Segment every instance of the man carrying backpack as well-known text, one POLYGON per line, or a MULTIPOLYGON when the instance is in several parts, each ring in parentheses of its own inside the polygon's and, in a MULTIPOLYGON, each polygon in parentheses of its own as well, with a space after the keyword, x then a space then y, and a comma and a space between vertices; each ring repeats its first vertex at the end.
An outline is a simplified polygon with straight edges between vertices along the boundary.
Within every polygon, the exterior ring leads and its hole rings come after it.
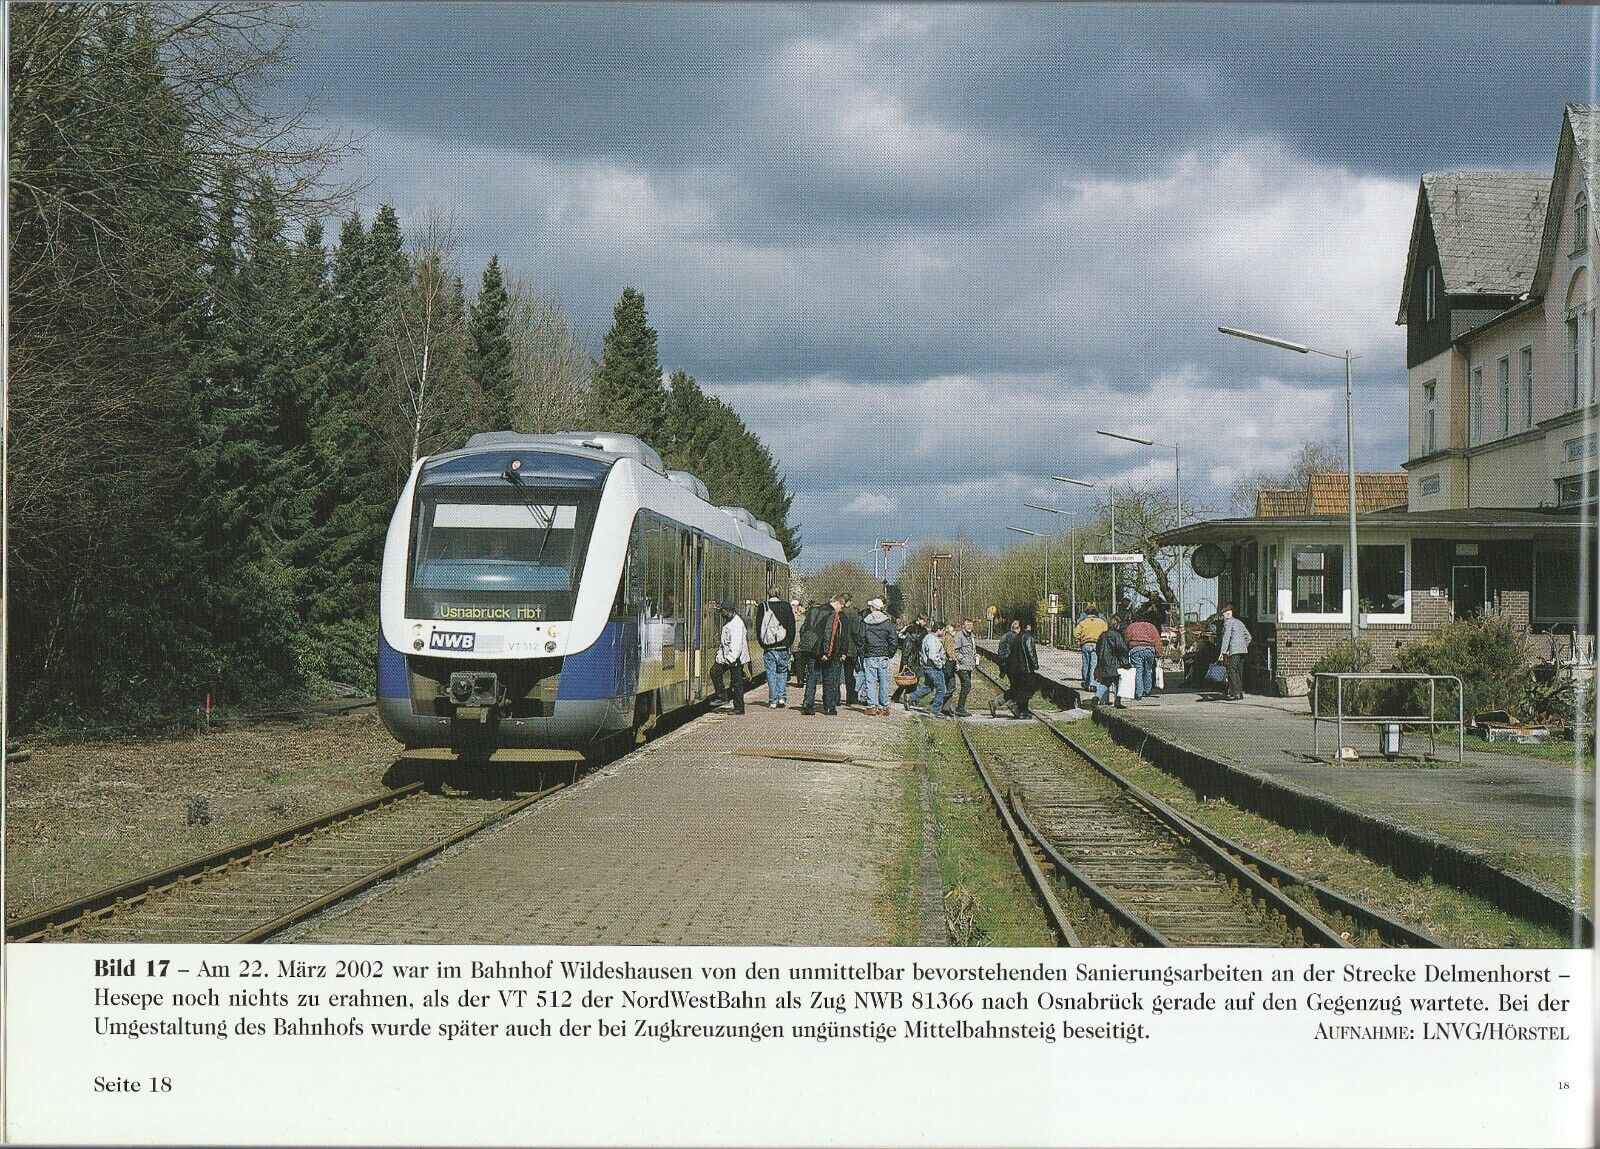
POLYGON ((758 640, 764 652, 764 663, 769 695, 768 708, 786 708, 791 651, 796 635, 796 623, 792 606, 775 590, 771 590, 762 608, 758 624, 758 640))

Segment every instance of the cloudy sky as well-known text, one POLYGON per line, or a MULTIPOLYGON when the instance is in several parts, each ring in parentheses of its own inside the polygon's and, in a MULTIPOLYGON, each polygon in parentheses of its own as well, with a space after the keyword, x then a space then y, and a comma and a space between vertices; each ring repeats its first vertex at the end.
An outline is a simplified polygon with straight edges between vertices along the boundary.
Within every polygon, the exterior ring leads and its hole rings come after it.
POLYGON ((1171 458, 1094 436, 1098 425, 1183 443, 1186 501, 1226 510, 1226 488, 1238 474, 1282 465, 1302 439, 1343 439, 1341 366, 1220 337, 1219 322, 1357 353, 1357 462, 1365 469, 1396 467, 1404 457, 1404 330, 1393 323, 1419 174, 1466 167, 1550 170, 1563 104, 1594 99, 1594 15, 1559 7, 830 7, 774 6, 344 6, 316 9, 290 83, 320 99, 325 120, 359 133, 366 202, 393 202, 405 222, 432 201, 458 215, 469 270, 497 251, 506 267, 559 298, 596 348, 623 286, 644 290, 666 368, 685 367, 770 443, 793 490, 806 567, 865 552, 876 539, 953 535, 1004 546, 1023 499, 1073 498, 1051 472, 1122 482, 1171 482, 1171 458))

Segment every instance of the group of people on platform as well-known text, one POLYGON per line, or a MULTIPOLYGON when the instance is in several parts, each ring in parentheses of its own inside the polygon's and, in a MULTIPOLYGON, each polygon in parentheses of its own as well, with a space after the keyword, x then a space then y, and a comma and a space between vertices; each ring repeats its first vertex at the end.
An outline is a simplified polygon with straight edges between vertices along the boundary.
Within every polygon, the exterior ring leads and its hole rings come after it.
POLYGON ((1125 706, 1124 691, 1119 690, 1120 671, 1133 671, 1133 701, 1145 698, 1157 691, 1159 661, 1164 651, 1161 635, 1164 612, 1158 603, 1152 603, 1125 625, 1118 615, 1105 616, 1091 602, 1074 627, 1072 635, 1081 652, 1081 681, 1086 691, 1092 684, 1096 704, 1111 701, 1117 709, 1125 706))
MULTIPOLYGON (((894 701, 913 711, 948 717, 964 717, 978 660, 977 639, 972 620, 931 625, 923 613, 901 629, 888 614, 883 599, 871 598, 862 610, 853 606, 851 594, 842 592, 825 601, 802 605, 772 592, 757 614, 756 637, 763 651, 769 708, 787 708, 791 680, 804 692, 800 712, 810 716, 820 710, 825 715, 836 715, 841 702, 877 716, 887 716, 894 701)), ((747 634, 743 620, 730 600, 718 604, 724 623, 712 669, 713 705, 731 701, 735 714, 745 710, 734 669, 746 661, 747 634)), ((1006 698, 1016 716, 1025 717, 1038 662, 1030 626, 1027 645, 1018 644, 1017 661, 1000 665, 1010 684, 1006 698)))
MULTIPOLYGON (((889 715, 891 703, 937 716, 964 717, 978 656, 973 620, 930 625, 924 613, 900 629, 888 614, 883 599, 871 598, 863 611, 852 606, 852 595, 841 592, 825 602, 800 603, 772 592, 758 612, 757 637, 763 653, 770 708, 786 708, 791 680, 803 691, 801 714, 817 713, 819 688, 822 714, 836 715, 841 701, 877 716, 889 715), (899 656, 898 674, 890 665, 899 656)), ((1158 600, 1151 600, 1125 624, 1118 615, 1104 616, 1092 602, 1076 621, 1071 635, 1081 653, 1081 681, 1098 705, 1109 702, 1118 709, 1159 691, 1166 610, 1158 600), (1122 679, 1122 671, 1131 671, 1131 693, 1122 679)), ((996 651, 998 669, 1006 684, 1004 693, 990 703, 991 716, 1005 706, 1014 718, 1031 717, 1030 702, 1037 689, 1039 655, 1031 621, 1012 619, 996 651)), ((1199 671, 1227 688, 1226 699, 1242 699, 1243 669, 1251 637, 1228 603, 1216 615, 1212 651, 1199 671)), ((731 701, 735 713, 743 713, 744 703, 735 672, 748 658, 746 625, 731 600, 718 603, 724 622, 711 673, 715 704, 731 701)))

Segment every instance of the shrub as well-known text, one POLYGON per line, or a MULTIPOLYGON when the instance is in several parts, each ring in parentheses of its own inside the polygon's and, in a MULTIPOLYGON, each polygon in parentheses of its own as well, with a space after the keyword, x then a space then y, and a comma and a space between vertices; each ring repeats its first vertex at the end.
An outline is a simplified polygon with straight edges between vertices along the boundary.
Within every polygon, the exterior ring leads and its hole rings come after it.
MULTIPOLYGON (((1359 673, 1371 670, 1374 658, 1370 644, 1363 640, 1341 642, 1333 646, 1312 665, 1307 684, 1313 693, 1311 704, 1319 713, 1333 713, 1338 699, 1338 691, 1335 683, 1327 681, 1319 682, 1314 676, 1319 673, 1359 673)), ((1371 683, 1358 682, 1346 684, 1343 694, 1344 710, 1346 714, 1361 714, 1376 713, 1371 708, 1374 691, 1371 683)))
POLYGON ((1552 730, 1568 732, 1575 737, 1580 733, 1591 734, 1596 702, 1596 677, 1591 673, 1576 675, 1570 672, 1555 672, 1555 668, 1546 666, 1547 674, 1531 673, 1514 705, 1514 712, 1524 720, 1548 725, 1552 730))
MULTIPOLYGON (((1531 681, 1531 655, 1524 630, 1508 618, 1490 617, 1453 622, 1430 636, 1400 649, 1393 666, 1397 672, 1454 675, 1462 680, 1465 717, 1493 710, 1513 710, 1531 681)), ((1386 683, 1379 692, 1383 713, 1426 713, 1428 693, 1426 684, 1386 683)), ((1453 691, 1447 686, 1438 691, 1438 709, 1447 713, 1453 691)))

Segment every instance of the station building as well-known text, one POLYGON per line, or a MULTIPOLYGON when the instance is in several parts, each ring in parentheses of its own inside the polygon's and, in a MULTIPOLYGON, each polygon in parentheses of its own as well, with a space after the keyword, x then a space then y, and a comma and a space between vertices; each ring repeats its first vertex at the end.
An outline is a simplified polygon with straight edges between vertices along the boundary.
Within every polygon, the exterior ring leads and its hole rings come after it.
POLYGON ((1196 523, 1159 537, 1160 544, 1204 547, 1218 578, 1218 602, 1233 600, 1255 635, 1246 682, 1257 691, 1304 694, 1310 667, 1329 648, 1348 639, 1353 605, 1379 668, 1389 666, 1398 647, 1452 620, 1487 613, 1506 614, 1528 630, 1543 657, 1592 657, 1595 627, 1592 570, 1597 464, 1595 222, 1589 211, 1600 146, 1600 105, 1568 105, 1562 119, 1553 172, 1474 171, 1426 174, 1420 183, 1397 321, 1407 329, 1408 456, 1399 472, 1357 474, 1358 605, 1345 584, 1349 481, 1343 472, 1312 475, 1305 491, 1262 491, 1255 516, 1196 523))

